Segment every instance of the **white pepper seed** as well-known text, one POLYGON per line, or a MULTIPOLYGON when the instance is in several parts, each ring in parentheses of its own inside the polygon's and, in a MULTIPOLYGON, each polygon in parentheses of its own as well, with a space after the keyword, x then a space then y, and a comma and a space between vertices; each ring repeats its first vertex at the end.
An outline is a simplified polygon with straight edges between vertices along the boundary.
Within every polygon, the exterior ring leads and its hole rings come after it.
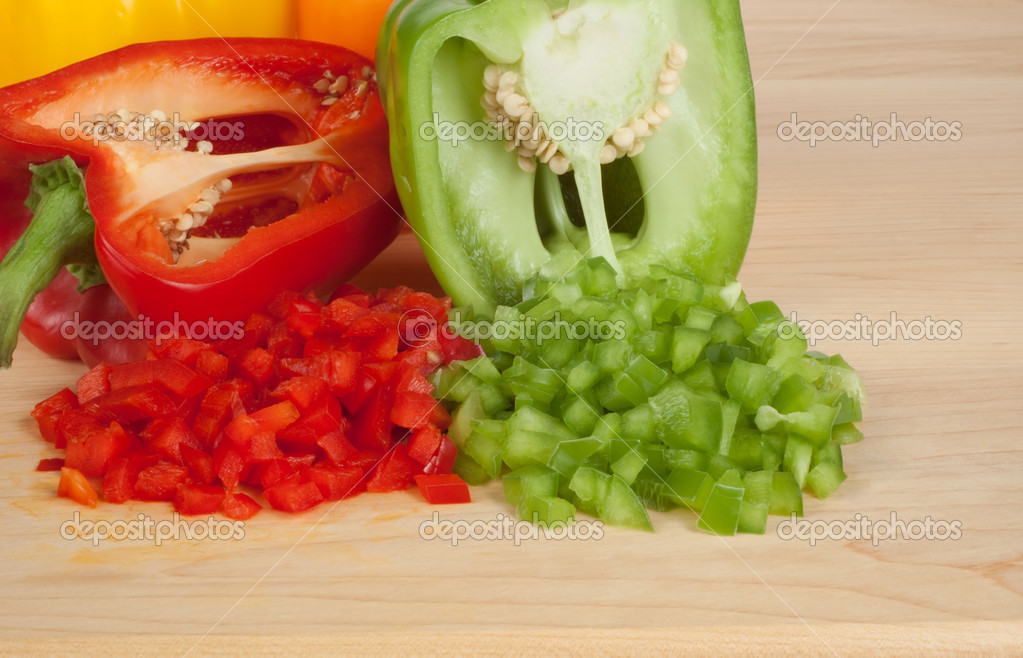
POLYGON ((635 134, 630 127, 624 127, 615 130, 612 136, 612 140, 615 146, 627 150, 632 147, 635 140, 635 134))

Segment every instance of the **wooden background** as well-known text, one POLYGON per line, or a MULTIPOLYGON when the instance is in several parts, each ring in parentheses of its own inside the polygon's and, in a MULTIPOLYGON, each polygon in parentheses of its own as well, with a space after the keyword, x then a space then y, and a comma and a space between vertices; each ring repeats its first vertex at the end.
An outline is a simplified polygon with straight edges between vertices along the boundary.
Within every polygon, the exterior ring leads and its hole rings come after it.
MULTIPOLYGON (((56 476, 33 472, 37 460, 50 455, 27 415, 33 403, 74 382, 83 367, 47 360, 29 347, 19 348, 14 369, 0 376, 0 651, 178 653, 269 653, 277 650, 488 653, 553 649, 566 653, 753 652, 818 653, 966 651, 1011 654, 1023 653, 1023 362, 1021 305, 1023 48, 1023 3, 1005 0, 764 0, 744 3, 760 120, 762 182, 755 236, 742 277, 751 299, 769 298, 806 320, 844 321, 852 318, 959 321, 960 340, 824 341, 817 349, 840 351, 861 371, 869 396, 864 443, 846 449, 848 480, 827 502, 807 497, 808 520, 886 519, 959 521, 960 540, 803 542, 778 538, 775 518, 766 535, 720 539, 699 532, 688 514, 654 515, 656 535, 609 528, 601 541, 466 542, 456 547, 418 538, 418 528, 434 511, 413 492, 368 496, 294 517, 265 511, 246 525, 243 541, 185 541, 167 545, 107 541, 98 546, 60 539, 59 527, 77 511, 89 519, 168 518, 170 506, 142 504, 84 510, 54 496, 56 476), (961 122, 962 139, 955 142, 827 142, 816 145, 778 139, 777 127, 794 112, 806 121, 888 120, 961 122)), ((430 276, 407 234, 359 280, 366 285, 426 284, 430 276)), ((475 490, 473 505, 440 510, 443 519, 490 520, 509 511, 497 486, 475 490)))

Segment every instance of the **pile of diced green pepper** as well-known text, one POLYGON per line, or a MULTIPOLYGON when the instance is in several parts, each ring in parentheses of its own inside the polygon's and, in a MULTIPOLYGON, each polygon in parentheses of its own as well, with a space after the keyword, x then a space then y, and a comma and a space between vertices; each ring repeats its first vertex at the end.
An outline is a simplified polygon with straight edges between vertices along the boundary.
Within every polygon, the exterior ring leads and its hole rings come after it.
POLYGON ((571 523, 579 510, 611 524, 652 531, 647 508, 663 511, 680 506, 698 514, 698 527, 718 534, 765 533, 768 515, 802 515, 804 488, 825 499, 845 478, 841 446, 863 439, 853 423, 861 421, 862 385, 854 370, 841 358, 808 351, 804 334, 771 302, 748 303, 738 282, 718 287, 656 265, 637 288, 619 289, 614 270, 601 258, 585 260, 576 251, 557 254, 525 287, 522 304, 497 308, 492 318, 473 318, 466 309, 453 309, 449 327, 464 334, 489 322, 488 338, 482 342, 488 356, 448 366, 435 374, 436 395, 454 411, 449 435, 460 450, 454 470, 472 485, 503 475, 505 497, 522 519, 545 525, 571 523))

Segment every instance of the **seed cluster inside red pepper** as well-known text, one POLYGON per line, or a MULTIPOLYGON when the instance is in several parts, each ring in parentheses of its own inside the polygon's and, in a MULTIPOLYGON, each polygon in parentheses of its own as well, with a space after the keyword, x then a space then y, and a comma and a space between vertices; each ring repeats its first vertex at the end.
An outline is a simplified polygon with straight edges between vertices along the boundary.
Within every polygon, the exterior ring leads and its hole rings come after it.
MULTIPOLYGON (((171 501, 180 513, 191 515, 220 514, 233 519, 248 519, 263 507, 250 493, 261 492, 272 508, 299 513, 327 501, 344 499, 364 491, 385 492, 407 489, 418 476, 420 488, 428 492, 431 476, 450 474, 457 450, 444 432, 451 420, 446 408, 435 402, 427 375, 443 364, 480 356, 479 346, 442 330, 451 301, 401 287, 371 295, 346 285, 327 305, 312 297, 287 292, 247 320, 242 337, 208 342, 176 337, 151 344, 148 360, 116 366, 100 364, 80 378, 76 393, 67 388, 37 405, 32 413, 45 440, 66 451, 62 473, 102 479, 102 495, 108 502, 171 501)), ((58 469, 62 465, 49 459, 41 461, 40 470, 58 469)), ((73 491, 81 491, 84 478, 77 478, 73 491)), ((441 479, 450 493, 450 477, 441 479)))

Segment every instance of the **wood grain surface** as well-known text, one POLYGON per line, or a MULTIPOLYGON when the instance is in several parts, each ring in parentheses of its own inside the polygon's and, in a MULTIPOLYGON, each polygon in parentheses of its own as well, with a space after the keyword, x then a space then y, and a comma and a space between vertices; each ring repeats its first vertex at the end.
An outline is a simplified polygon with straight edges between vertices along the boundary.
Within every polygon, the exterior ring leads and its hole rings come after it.
MULTIPOLYGON (((170 505, 132 504, 85 510, 55 496, 56 476, 33 471, 38 459, 52 455, 27 416, 32 404, 76 380, 83 366, 49 360, 24 344, 0 382, 0 649, 11 653, 264 654, 301 650, 310 653, 561 653, 568 654, 863 653, 1023 653, 1023 306, 1023 160, 1023 3, 1007 0, 761 0, 744 4, 760 121, 761 187, 756 230, 742 278, 751 299, 772 299, 807 321, 889 320, 958 322, 959 340, 824 340, 816 349, 842 352, 863 376, 868 394, 864 442, 845 450, 849 480, 826 502, 807 496, 808 520, 933 520, 959 523, 959 539, 785 541, 774 517, 766 535, 721 539, 699 532, 690 514, 653 514, 656 535, 608 528, 600 541, 469 541, 454 545, 419 538, 419 526, 435 512, 414 492, 366 496, 294 517, 267 510, 248 523, 238 541, 101 542, 61 539, 60 526, 77 512, 87 519, 170 518, 170 505), (959 141, 805 142, 780 140, 777 127, 796 113, 800 121, 888 120, 893 111, 902 122, 931 120, 961 123, 959 141)), ((362 285, 435 285, 411 236, 405 235, 358 280, 362 285)), ((498 485, 476 489, 472 505, 440 510, 441 518, 489 521, 509 512, 498 485)))

